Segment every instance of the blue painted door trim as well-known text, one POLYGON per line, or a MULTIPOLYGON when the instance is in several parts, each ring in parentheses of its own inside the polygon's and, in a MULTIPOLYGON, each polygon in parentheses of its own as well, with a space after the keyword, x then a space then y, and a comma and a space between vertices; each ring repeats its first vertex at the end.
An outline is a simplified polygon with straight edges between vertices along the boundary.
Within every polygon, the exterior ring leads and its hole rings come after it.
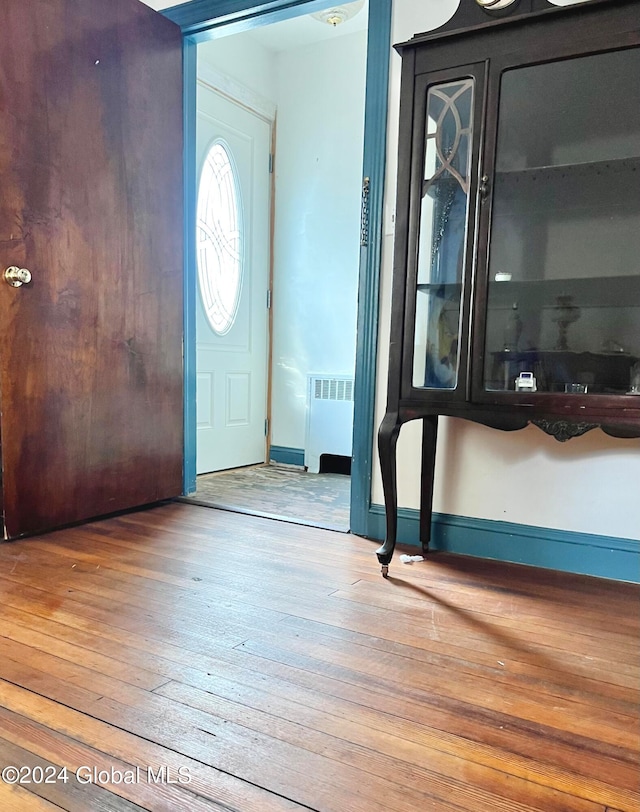
POLYGON ((369 15, 366 84, 363 169, 363 178, 369 178, 369 243, 361 248, 357 325, 354 398, 354 422, 351 481, 350 529, 353 534, 367 535, 371 497, 373 456, 379 300, 379 282, 381 273, 384 211, 383 206, 386 154, 389 68, 391 44, 391 16, 392 0, 369 0, 369 15))
POLYGON ((186 3, 163 10, 162 14, 181 26, 183 37, 189 37, 196 43, 213 39, 220 35, 219 29, 224 28, 224 36, 304 14, 314 13, 334 5, 330 0, 263 0, 259 3, 254 0, 192 0, 186 3))
MULTIPOLYGON (((369 243, 361 249, 357 330, 351 506, 351 532, 366 536, 370 515, 379 296, 379 286, 383 233, 383 199, 385 171, 389 64, 391 45, 391 0, 369 0, 369 28, 367 53, 363 177, 369 177, 369 243)), ((185 233, 184 400, 185 455, 183 465, 184 494, 194 493, 196 485, 196 365, 195 316, 196 294, 195 239, 196 162, 195 157, 196 88, 197 71, 196 43, 215 38, 219 28, 225 27, 225 34, 285 19, 329 7, 331 0, 269 0, 259 3, 254 0, 192 0, 192 2, 166 9, 162 13, 181 26, 184 45, 183 75, 184 87, 185 167, 185 233)))

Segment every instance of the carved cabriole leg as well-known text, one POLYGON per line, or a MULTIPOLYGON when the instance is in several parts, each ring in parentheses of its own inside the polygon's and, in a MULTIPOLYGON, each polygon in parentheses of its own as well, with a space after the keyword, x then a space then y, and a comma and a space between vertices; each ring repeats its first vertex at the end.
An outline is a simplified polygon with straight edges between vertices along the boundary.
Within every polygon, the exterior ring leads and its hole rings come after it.
POLYGON ((423 419, 422 457, 421 470, 420 515, 420 538, 424 555, 428 552, 431 535, 432 510, 437 436, 438 418, 436 414, 423 419))
POLYGON ((383 488, 385 505, 386 523, 386 531, 385 542, 376 552, 377 556, 382 568, 382 573, 385 578, 388 573, 388 566, 392 558, 396 543, 397 525, 397 495, 396 472, 396 446, 401 425, 397 413, 386 413, 378 433, 378 446, 383 488))

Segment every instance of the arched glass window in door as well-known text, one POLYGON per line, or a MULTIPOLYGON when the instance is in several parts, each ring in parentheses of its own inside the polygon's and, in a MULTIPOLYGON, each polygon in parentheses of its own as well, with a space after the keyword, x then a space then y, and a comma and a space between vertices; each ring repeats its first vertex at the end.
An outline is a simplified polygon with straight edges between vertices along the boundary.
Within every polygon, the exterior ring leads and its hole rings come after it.
POLYGON ((232 327, 237 313, 243 279, 243 221, 239 186, 236 168, 228 146, 218 139, 210 147, 202 168, 199 185, 197 207, 197 259, 198 275, 203 307, 210 326, 219 335, 225 335, 232 327))

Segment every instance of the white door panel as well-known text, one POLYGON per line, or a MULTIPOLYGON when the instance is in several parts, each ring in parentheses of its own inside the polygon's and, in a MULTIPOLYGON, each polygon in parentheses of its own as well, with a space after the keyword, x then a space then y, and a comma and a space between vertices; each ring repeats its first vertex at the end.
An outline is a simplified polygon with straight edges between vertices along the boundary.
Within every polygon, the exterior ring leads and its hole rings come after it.
POLYGON ((206 315, 199 285, 196 321, 197 361, 197 472, 201 473, 265 462, 265 426, 267 403, 268 324, 267 293, 269 282, 269 210, 270 188, 269 159, 271 128, 268 122, 199 83, 198 90, 197 151, 199 171, 213 143, 220 142, 230 155, 235 169, 241 211, 242 281, 235 319, 227 332, 222 335, 213 330, 206 315))

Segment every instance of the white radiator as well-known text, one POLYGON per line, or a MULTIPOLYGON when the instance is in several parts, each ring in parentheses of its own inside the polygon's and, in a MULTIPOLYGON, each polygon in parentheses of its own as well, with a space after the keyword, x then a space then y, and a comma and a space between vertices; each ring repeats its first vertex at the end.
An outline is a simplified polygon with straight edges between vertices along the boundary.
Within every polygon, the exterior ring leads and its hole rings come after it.
POLYGON ((345 456, 350 458, 352 454, 353 412, 353 399, 354 381, 352 377, 332 375, 309 375, 308 380, 308 395, 307 424, 305 448, 305 465, 310 473, 318 473, 320 466, 320 455, 327 454, 345 456))

